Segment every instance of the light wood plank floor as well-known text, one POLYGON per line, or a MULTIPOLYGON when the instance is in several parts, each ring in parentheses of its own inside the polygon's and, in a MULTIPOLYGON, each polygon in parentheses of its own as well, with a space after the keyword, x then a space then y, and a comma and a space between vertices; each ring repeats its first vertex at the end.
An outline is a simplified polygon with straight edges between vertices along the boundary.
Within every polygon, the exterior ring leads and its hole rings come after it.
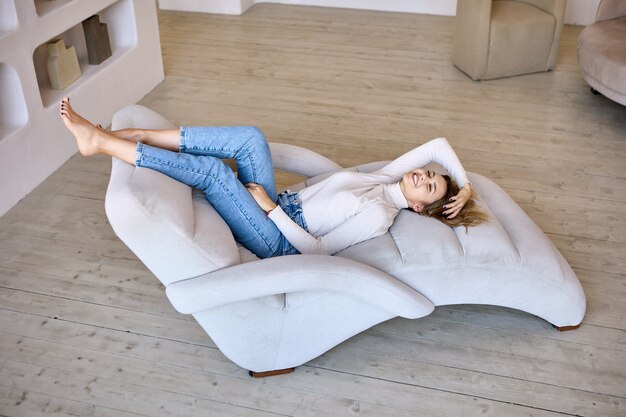
MULTIPOLYGON (((469 170, 488 176, 504 188, 549 236, 578 274, 587 295, 588 311, 581 329, 561 334, 538 318, 517 311, 485 306, 439 307, 431 316, 418 320, 395 319, 374 327, 285 376, 256 381, 224 357, 192 318, 176 313, 166 299, 162 286, 112 233, 102 207, 109 174, 109 159, 74 157, 0 220, 0 416, 471 416, 626 416, 626 108, 591 93, 578 72, 575 44, 581 27, 565 27, 556 71, 475 84, 451 64, 454 18, 276 5, 257 5, 241 17, 163 12, 159 16, 166 80, 141 101, 178 124, 255 124, 273 141, 306 146, 346 166, 394 157, 427 139, 446 135, 469 170)), ((283 185, 293 179, 281 176, 283 185)))

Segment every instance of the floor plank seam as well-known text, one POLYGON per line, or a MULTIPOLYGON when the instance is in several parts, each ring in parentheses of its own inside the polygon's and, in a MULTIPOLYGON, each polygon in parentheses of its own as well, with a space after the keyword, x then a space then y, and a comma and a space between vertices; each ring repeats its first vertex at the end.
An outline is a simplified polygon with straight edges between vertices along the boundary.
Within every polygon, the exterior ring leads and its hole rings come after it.
MULTIPOLYGON (((7 385, 0 380, 0 385, 6 388, 29 392, 51 398, 54 398, 70 402, 84 404, 92 407, 98 407, 104 409, 116 411, 120 411, 125 413, 134 415, 142 417, 150 417, 143 414, 139 414, 125 410, 111 407, 103 405, 96 405, 91 402, 88 402, 47 393, 34 390, 30 388, 20 388, 16 386, 11 386, 7 385)), ((4 415, 0 413, 0 417, 4 417, 4 415)))
MULTIPOLYGON (((535 384, 555 387, 568 390, 574 392, 578 392, 592 394, 596 394, 619 399, 626 399, 626 396, 622 396, 594 391, 585 390, 576 388, 562 386, 539 381, 535 381, 508 375, 495 374, 495 373, 471 369, 431 362, 415 359, 411 359, 411 361, 439 367, 458 370, 471 373, 482 374, 502 378, 517 380, 521 382, 529 382, 535 384)), ((336 372, 372 378, 394 383, 398 383, 408 385, 412 385, 421 386, 405 382, 385 379, 373 376, 364 375, 338 370, 317 365, 307 365, 314 368, 318 368, 336 372)), ((381 357, 388 356, 381 352, 376 352, 366 351, 370 354, 381 357)), ((462 394, 466 396, 470 394, 462 394)))
MULTIPOLYGON (((492 331, 501 332, 506 335, 519 336, 519 332, 515 329, 511 330, 477 324, 443 319, 432 318, 432 320, 437 322, 450 323, 455 325, 468 326, 479 329, 483 329, 492 331)), ((555 337, 548 334, 543 335, 526 332, 521 336, 536 339, 544 339, 557 342, 583 346, 595 347, 598 346, 590 342, 584 342, 555 337)), ((410 340, 424 340, 433 342, 436 340, 425 337, 412 337, 411 334, 385 329, 383 330, 372 330, 380 334, 390 334, 410 340)), ((618 352, 622 352, 626 351, 626 346, 622 346, 618 347, 603 347, 604 349, 611 350, 618 352)), ((623 329, 619 329, 606 326, 595 326, 596 327, 619 331, 624 331, 623 329)), ((559 335, 560 333, 557 329, 553 327, 554 334, 559 335)), ((593 326, 584 322, 580 325, 589 326, 593 326)), ((457 346, 464 347, 464 345, 455 345, 457 346)))
MULTIPOLYGON (((212 346, 192 342, 153 335, 145 333, 141 333, 134 331, 110 327, 89 323, 66 319, 54 316, 32 313, 28 313, 18 310, 14 310, 0 306, 0 310, 8 311, 14 313, 31 315, 32 316, 56 320, 63 322, 82 325, 123 333, 133 334, 142 337, 147 337, 159 340, 163 340, 178 343, 205 348, 214 349, 219 349, 212 346)), ((18 334, 8 332, 5 330, 1 331, 18 336, 23 336, 18 334)))
POLYGON ((105 304, 73 298, 65 296, 49 294, 35 291, 11 287, 3 285, 0 285, 0 289, 5 289, 13 291, 37 295, 45 297, 56 298, 69 301, 98 306, 144 314, 159 317, 188 322, 193 321, 186 318, 180 317, 180 314, 172 315, 161 314, 143 310, 132 309, 127 307, 123 307, 109 304, 105 304))
MULTIPOLYGON (((127 382, 122 379, 109 378, 85 373, 81 375, 93 376, 105 380, 122 383, 122 384, 131 386, 137 386, 145 388, 150 388, 162 392, 193 399, 199 399, 213 403, 234 407, 246 410, 250 410, 268 413, 285 417, 292 417, 288 414, 278 413, 275 412, 233 403, 234 402, 221 401, 205 396, 200 393, 197 395, 193 395, 183 392, 179 392, 160 388, 156 388, 149 385, 145 385, 127 382)), ((50 395, 44 393, 32 390, 28 387, 8 386, 0 381, 0 386, 29 391, 42 395, 50 395)), ((49 366, 44 369, 55 369, 67 373, 72 373, 65 369, 49 366)), ((93 404, 69 398, 57 397, 65 400, 81 402, 85 404, 93 404)), ((12 361, 19 363, 30 364, 29 362, 14 360, 12 361)), ((98 404, 97 407, 101 407, 110 408, 98 404)), ((119 410, 125 412, 127 410, 119 410)))
POLYGON ((586 268, 579 266, 572 265, 572 269, 575 271, 584 271, 592 273, 597 272, 608 275, 613 275, 619 278, 625 278, 626 276, 622 273, 615 272, 597 269, 586 268))
MULTIPOLYGON (((464 393, 455 391, 431 387, 399 381, 396 381, 378 377, 370 376, 366 376, 369 378, 391 383, 422 388, 428 390, 441 392, 472 398, 478 398, 484 400, 491 401, 504 404, 508 404, 525 408, 550 412, 575 417, 582 417, 577 414, 570 413, 539 407, 513 402, 500 400, 492 398, 464 393)), ((351 375, 360 375, 344 371, 336 370, 319 366, 312 366, 314 367, 328 371, 351 375)))

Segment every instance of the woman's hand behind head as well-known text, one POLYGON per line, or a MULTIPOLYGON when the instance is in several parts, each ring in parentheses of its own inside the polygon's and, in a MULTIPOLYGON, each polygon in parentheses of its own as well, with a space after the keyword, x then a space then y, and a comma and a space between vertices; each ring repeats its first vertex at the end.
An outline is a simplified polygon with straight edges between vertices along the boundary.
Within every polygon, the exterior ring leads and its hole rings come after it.
POLYGON ((450 203, 443 206, 444 211, 443 212, 443 216, 448 219, 452 219, 456 217, 470 199, 472 194, 471 184, 467 183, 461 188, 455 196, 449 198, 450 203))
POLYGON ((451 227, 463 226, 468 227, 476 226, 488 221, 488 214, 478 206, 474 201, 478 198, 470 184, 466 184, 463 188, 459 189, 458 185, 447 175, 443 175, 447 185, 447 195, 443 198, 429 205, 422 210, 420 214, 440 220, 445 224, 451 227))

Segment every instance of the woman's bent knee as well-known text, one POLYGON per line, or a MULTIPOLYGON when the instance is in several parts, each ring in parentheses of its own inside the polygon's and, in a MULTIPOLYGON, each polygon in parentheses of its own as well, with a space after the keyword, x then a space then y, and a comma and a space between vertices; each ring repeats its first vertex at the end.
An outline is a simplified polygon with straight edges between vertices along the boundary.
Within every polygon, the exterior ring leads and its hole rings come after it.
POLYGON ((258 127, 254 126, 249 126, 246 133, 249 134, 249 143, 253 143, 258 146, 267 146, 267 142, 266 138, 263 133, 258 127))

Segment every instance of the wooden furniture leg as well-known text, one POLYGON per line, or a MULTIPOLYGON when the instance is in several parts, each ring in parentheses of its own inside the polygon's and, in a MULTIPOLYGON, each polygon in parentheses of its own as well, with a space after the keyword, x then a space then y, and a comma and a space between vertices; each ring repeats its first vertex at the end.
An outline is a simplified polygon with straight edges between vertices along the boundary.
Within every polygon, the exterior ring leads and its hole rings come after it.
POLYGON ((565 326, 561 327, 555 326, 559 331, 564 332, 562 331, 567 331, 574 330, 579 328, 581 324, 577 324, 579 325, 569 326, 565 326))
POLYGON ((259 372, 249 371, 249 375, 254 378, 261 378, 279 375, 288 374, 294 372, 295 368, 286 368, 288 369, 272 370, 273 371, 259 372))

